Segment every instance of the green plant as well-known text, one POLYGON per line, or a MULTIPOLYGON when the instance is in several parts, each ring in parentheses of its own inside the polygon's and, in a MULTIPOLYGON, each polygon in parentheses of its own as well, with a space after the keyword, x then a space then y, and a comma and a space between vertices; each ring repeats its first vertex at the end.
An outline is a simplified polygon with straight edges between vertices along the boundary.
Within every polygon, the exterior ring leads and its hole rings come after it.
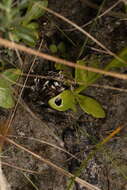
POLYGON ((15 69, 11 68, 13 69, 8 69, 4 71, 3 70, 0 74, 0 107, 8 109, 8 108, 12 108, 15 105, 13 96, 13 92, 12 85, 14 85, 21 74, 21 71, 19 69, 15 69))
MULTIPOLYGON (((58 56, 59 54, 61 58, 67 58, 68 56, 65 44, 63 44, 65 43, 61 41, 61 42, 56 45, 57 44, 53 43, 49 46, 49 49, 52 54, 56 54, 57 52, 58 56)), ((56 69, 57 67, 58 63, 57 65, 56 63, 56 69)))
MULTIPOLYGON (((46 11, 41 8, 43 7, 47 7, 49 1, 45 0, 24 0, 20 1, 8 0, 2 0, 0 3, 0 29, 1 33, 5 38, 18 42, 23 42, 28 45, 33 47, 36 45, 37 41, 39 38, 39 26, 37 22, 37 19, 41 17, 45 12, 46 11)), ((17 80, 21 73, 22 72, 18 69, 10 69, 4 70, 3 61, 0 61, 1 65, 0 72, 1 70, 0 77, 0 107, 7 108, 11 108, 15 105, 13 95, 12 86, 17 80)))
MULTIPOLYGON (((81 94, 86 88, 92 84, 99 78, 103 75, 92 72, 84 70, 78 69, 80 68, 75 68, 75 72, 74 79, 75 80, 78 87, 75 88, 71 90, 65 90, 61 93, 55 97, 51 98, 49 101, 49 105, 53 108, 59 111, 65 111, 69 109, 71 109, 74 111, 76 111, 76 105, 79 104, 82 110, 88 114, 90 114, 95 117, 98 118, 104 118, 105 116, 105 112, 99 102, 92 98, 81 94)), ((103 69, 107 71, 112 69, 115 68, 125 67, 127 65, 123 63, 116 59, 114 59, 106 65, 103 69)), ((94 68, 100 68, 100 64, 102 63, 96 59, 91 60, 93 61, 88 60, 88 61, 81 60, 77 61, 77 63, 75 64, 82 65, 86 66, 84 65, 90 66, 94 68)), ((127 58, 127 48, 124 48, 119 55, 119 57, 125 60, 126 62, 127 58)), ((68 85, 71 87, 71 84, 68 85)))
POLYGON ((17 42, 21 41, 25 43, 30 46, 34 47, 39 37, 39 26, 37 22, 37 19, 44 15, 45 12, 46 11, 41 8, 43 7, 47 7, 48 3, 48 1, 46 0, 23 0, 19 2, 18 1, 16 2, 12 0, 2 0, 0 3, 0 31, 2 32, 3 36, 7 38, 17 42))

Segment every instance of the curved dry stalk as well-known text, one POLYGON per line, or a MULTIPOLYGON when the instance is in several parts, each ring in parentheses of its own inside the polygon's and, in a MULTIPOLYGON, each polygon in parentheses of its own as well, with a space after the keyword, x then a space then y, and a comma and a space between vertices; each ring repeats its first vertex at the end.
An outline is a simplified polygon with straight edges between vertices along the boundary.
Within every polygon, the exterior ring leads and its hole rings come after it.
POLYGON ((32 140, 37 142, 42 143, 54 148, 63 152, 69 155, 70 156, 72 157, 70 158, 75 158, 76 160, 81 161, 81 160, 77 158, 77 157, 66 150, 56 145, 45 141, 46 140, 41 140, 36 138, 30 137, 26 137, 22 136, 24 137, 20 136, 15 136, 11 135, 11 137, 20 138, 22 138, 32 140))
MULTIPOLYGON (((122 17, 120 18, 125 18, 126 16, 127 15, 121 12, 117 12, 111 11, 109 13, 110 16, 114 16, 114 17, 118 18, 122 17)), ((97 9, 98 11, 99 7, 99 6, 93 2, 89 1, 90 0, 85 0, 85 3, 88 7, 95 9, 97 9)), ((122 0, 124 1, 126 1, 126 0, 122 0)), ((84 1, 84 0, 80 0, 83 1, 84 1)), ((121 0, 119 0, 121 1, 123 1, 121 0)), ((105 10, 105 9, 104 8, 104 10, 105 10)))
POLYGON ((112 6, 107 9, 101 14, 97 17, 97 19, 102 17, 103 16, 107 14, 113 9, 120 3, 120 0, 119 0, 112 5, 112 6))
POLYGON ((108 55, 108 53, 104 50, 101 49, 88 46, 90 49, 96 51, 96 52, 108 55))
POLYGON ((112 90, 116 91, 123 92, 127 93, 127 89, 118 88, 107 85, 102 85, 94 84, 89 85, 95 87, 99 88, 103 88, 108 90, 112 90))
POLYGON ((19 167, 14 165, 11 163, 12 164, 2 161, 1 164, 12 168, 17 170, 21 170, 21 171, 33 174, 41 174, 39 172, 35 171, 22 168, 19 167))
MULTIPOLYGON (((64 59, 59 58, 43 53, 27 47, 22 45, 20 45, 16 43, 12 43, 11 41, 3 39, 4 38, 0 38, 0 45, 8 48, 14 49, 16 48, 21 51, 28 53, 28 54, 37 56, 47 60, 52 61, 57 63, 66 65, 72 67, 81 69, 97 73, 113 77, 125 80, 127 80, 127 75, 125 74, 120 74, 118 73, 105 71, 101 69, 97 69, 92 67, 77 65, 76 63, 64 60, 64 59)), ((124 60, 117 56, 117 57, 121 62, 126 64, 126 62, 124 60)))
POLYGON ((106 51, 107 51, 107 53, 115 58, 121 62, 124 63, 126 62, 110 50, 98 40, 82 28, 75 23, 65 17, 58 13, 48 8, 46 8, 42 6, 38 5, 39 7, 43 9, 57 17, 69 24, 71 25, 86 36, 94 42, 99 46, 106 51))
MULTIPOLYGON (((88 22, 81 26, 79 27, 84 28, 87 26, 91 24, 95 21, 96 21, 102 17, 107 14, 113 9, 120 3, 120 0, 116 2, 112 5, 112 6, 105 10, 104 11, 104 12, 99 15, 88 22)), ((77 30, 74 28, 70 28, 72 29, 64 30, 65 31, 73 31, 77 30)), ((103 9, 103 8, 102 7, 102 9, 103 9)))
MULTIPOLYGON (((5 140, 10 143, 23 150, 30 154, 39 160, 47 164, 47 165, 52 167, 65 176, 69 177, 70 178, 74 178, 74 181, 78 183, 84 187, 88 188, 90 190, 99 190, 101 189, 89 183, 84 180, 80 179, 79 177, 75 177, 74 175, 67 171, 62 168, 61 168, 55 164, 44 158, 40 156, 28 149, 18 144, 12 140, 6 137, 5 140)), ((1 134, 0 137, 2 138, 1 134)))
POLYGON ((39 190, 37 186, 35 184, 30 178, 31 177, 29 177, 24 173, 22 173, 27 180, 32 186, 35 190, 39 190))

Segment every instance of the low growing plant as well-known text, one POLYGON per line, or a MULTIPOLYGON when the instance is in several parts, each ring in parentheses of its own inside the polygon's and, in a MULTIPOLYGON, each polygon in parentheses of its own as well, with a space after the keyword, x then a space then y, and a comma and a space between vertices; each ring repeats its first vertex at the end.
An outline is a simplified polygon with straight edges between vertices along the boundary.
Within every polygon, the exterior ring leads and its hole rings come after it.
MULTIPOLYGON (((70 88, 69 89, 71 90, 65 90, 61 93, 54 97, 49 100, 49 105, 53 108, 59 111, 65 111, 69 109, 71 109, 76 112, 76 108, 77 104, 81 107, 82 110, 88 114, 91 114, 93 117, 98 118, 104 118, 105 116, 105 112, 100 103, 93 98, 83 95, 82 92, 88 87, 92 84, 99 78, 103 75, 92 72, 84 70, 78 69, 80 68, 75 68, 75 70, 74 79, 77 85, 76 86, 78 87, 71 89, 71 84, 68 84, 70 88)), ((116 59, 114 59, 106 65, 103 69, 106 71, 116 68, 124 67, 127 65, 123 63, 116 59)), ((81 65, 86 65, 95 68, 100 68, 101 63, 97 60, 95 59, 91 61, 78 60, 76 64, 81 65)), ((120 57, 124 60, 127 61, 127 48, 125 48, 120 52, 119 57, 120 57)), ((64 74, 64 67, 62 67, 63 70, 62 70, 64 74)), ((70 75, 72 76, 71 72, 70 75)))
MULTIPOLYGON (((23 0, 19 1, 9 0, 1 0, 0 5, 0 27, 1 35, 6 38, 12 40, 16 42, 21 42, 25 43, 25 44, 33 47, 36 45, 37 41, 39 38, 39 26, 37 22, 37 18, 38 19, 45 14, 45 10, 42 9, 42 7, 47 7, 48 5, 48 1, 46 0, 23 0)), ((0 70, 0 107, 5 108, 11 108, 15 105, 13 95, 12 85, 16 83, 17 80, 21 73, 22 72, 18 69, 5 69, 1 67, 0 70)))
POLYGON ((13 41, 17 42, 21 41, 30 46, 34 47, 36 44, 39 37, 39 26, 37 22, 37 19, 44 15, 45 12, 46 11, 41 8, 43 7, 47 7, 48 3, 48 1, 46 0, 27 0, 17 1, 17 2, 13 0, 2 0, 0 3, 0 30, 5 38, 13 40, 13 41))

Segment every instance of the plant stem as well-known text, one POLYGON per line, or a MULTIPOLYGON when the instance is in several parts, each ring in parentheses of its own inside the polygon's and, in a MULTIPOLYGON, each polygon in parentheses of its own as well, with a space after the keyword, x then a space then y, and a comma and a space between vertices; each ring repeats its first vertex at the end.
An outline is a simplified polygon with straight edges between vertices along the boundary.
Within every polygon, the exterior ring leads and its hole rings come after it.
MULTIPOLYGON (((80 85, 79 86, 79 87, 74 90, 74 92, 79 94, 80 92, 85 90, 86 88, 92 84, 103 75, 100 74, 98 74, 95 76, 91 79, 89 79, 91 80, 86 83, 88 84, 80 85)), ((116 68, 125 67, 126 65, 122 63, 118 60, 116 59, 111 60, 105 67, 104 70, 107 71, 113 68, 116 68)), ((118 54, 120 58, 121 58, 125 61, 127 61, 127 47, 125 48, 118 54)))

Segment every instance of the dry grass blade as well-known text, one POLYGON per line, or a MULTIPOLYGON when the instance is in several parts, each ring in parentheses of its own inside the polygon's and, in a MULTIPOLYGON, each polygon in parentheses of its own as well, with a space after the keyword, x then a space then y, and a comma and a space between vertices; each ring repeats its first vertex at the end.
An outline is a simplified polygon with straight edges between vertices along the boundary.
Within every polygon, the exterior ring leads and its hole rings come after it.
POLYGON ((110 50, 99 41, 90 34, 75 23, 65 17, 58 13, 57 13, 50 9, 40 6, 38 6, 45 10, 57 17, 69 24, 71 25, 86 36, 94 42, 99 46, 106 51, 107 51, 108 54, 112 56, 118 60, 123 63, 124 63, 126 62, 110 50))
MULTIPOLYGON (((5 138, 7 142, 8 142, 14 145, 22 150, 23 150, 30 154, 39 160, 47 164, 47 165, 52 167, 62 174, 70 178, 74 178, 75 182, 76 182, 80 184, 84 187, 88 188, 90 190, 101 190, 97 187, 96 187, 93 185, 89 183, 84 180, 81 179, 77 177, 76 176, 76 179, 74 175, 59 167, 53 163, 46 159, 38 155, 26 148, 18 144, 12 140, 8 138, 5 138)), ((1 137, 2 139, 2 136, 1 137)))
POLYGON ((113 9, 120 3, 120 0, 116 2, 110 7, 106 10, 100 15, 96 18, 100 18, 106 14, 107 14, 113 9))
POLYGON ((104 89, 117 91, 127 93, 127 89, 119 88, 114 87, 106 85, 101 85, 95 84, 91 84, 91 86, 99 88, 104 88, 104 89))
MULTIPOLYGON (((4 38, 0 38, 0 45, 6 47, 13 49, 17 48, 18 50, 28 53, 28 54, 37 56, 47 60, 52 61, 57 63, 66 65, 68 66, 77 68, 87 70, 93 72, 94 72, 105 75, 121 79, 126 80, 127 80, 127 75, 123 74, 116 73, 112 72, 105 71, 101 69, 98 69, 86 66, 76 65, 75 63, 68 61, 67 61, 63 59, 57 58, 53 56, 43 53, 40 52, 32 49, 30 48, 25 47, 25 46, 14 43, 11 42, 11 41, 3 39, 4 38)), ((122 62, 126 63, 123 59, 122 62)), ((120 57, 119 59, 121 60, 120 57)))
POLYGON ((17 136, 13 136, 11 137, 20 138, 27 139, 37 142, 44 144, 45 144, 58 150, 67 154, 73 158, 75 158, 77 160, 81 161, 81 160, 77 158, 77 157, 66 150, 54 144, 47 142, 46 141, 37 139, 38 138, 28 137, 17 136))
POLYGON ((28 180, 26 181, 30 181, 29 182, 35 190, 39 190, 37 186, 35 184, 30 178, 31 177, 29 177, 24 173, 23 172, 24 177, 28 180))
MULTIPOLYGON (((121 2, 119 1, 117 1, 117 2, 112 5, 112 6, 107 9, 102 13, 93 19, 81 26, 81 28, 83 28, 91 24, 95 21, 96 21, 102 17, 107 14, 113 9, 121 2)), ((66 31, 74 31, 77 29, 73 28, 71 29, 63 30, 66 31)))
POLYGON ((100 144, 101 145, 103 145, 110 141, 113 137, 121 131, 124 127, 125 126, 120 126, 117 128, 109 135, 104 139, 103 140, 100 144))
POLYGON ((15 169, 19 171, 20 169, 20 171, 29 173, 34 174, 41 174, 39 172, 35 171, 22 168, 19 167, 14 165, 11 163, 12 164, 5 162, 2 161, 1 164, 15 169))
MULTIPOLYGON (((111 16, 113 16, 117 18, 125 18, 126 16, 127 15, 121 12, 117 12, 111 11, 107 13, 111 16)), ((85 1, 85 4, 89 7, 94 9, 98 9, 99 7, 97 4, 88 0, 85 0, 85 1)), ((121 1, 127 1, 125 0, 118 0, 121 1)), ((84 1, 84 0, 81 0, 83 1, 84 1)), ((105 10, 105 9, 104 8, 104 10, 105 10)))

